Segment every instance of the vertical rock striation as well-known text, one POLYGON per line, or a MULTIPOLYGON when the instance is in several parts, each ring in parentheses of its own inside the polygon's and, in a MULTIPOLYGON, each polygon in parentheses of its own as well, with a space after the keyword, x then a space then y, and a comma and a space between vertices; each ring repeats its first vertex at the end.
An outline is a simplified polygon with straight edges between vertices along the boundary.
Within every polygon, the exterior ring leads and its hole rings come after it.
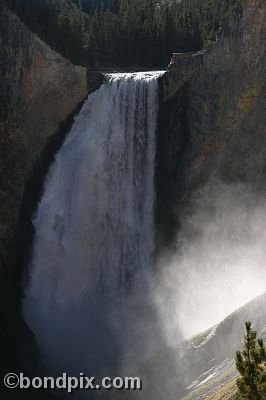
POLYGON ((251 183, 255 189, 261 190, 266 178, 266 91, 266 61, 265 56, 266 34, 266 4, 264 0, 245 0, 241 15, 235 15, 217 42, 210 48, 196 54, 174 55, 168 70, 161 82, 163 90, 159 136, 157 186, 159 191, 163 188, 164 195, 159 195, 158 212, 159 220, 164 220, 166 211, 173 219, 175 199, 187 199, 201 182, 205 182, 211 177, 227 182, 240 182, 251 183), (173 205, 165 211, 163 202, 166 197, 173 205), (177 186, 179 191, 177 197, 177 186))
POLYGON ((10 325, 10 318, 13 322, 14 312, 19 311, 19 271, 18 230, 21 206, 25 185, 31 175, 35 165, 42 155, 49 140, 58 134, 64 121, 72 116, 90 92, 101 84, 101 75, 95 72, 89 72, 86 68, 75 66, 51 49, 35 35, 31 33, 18 17, 4 9, 0 13, 0 309, 1 327, 10 325))

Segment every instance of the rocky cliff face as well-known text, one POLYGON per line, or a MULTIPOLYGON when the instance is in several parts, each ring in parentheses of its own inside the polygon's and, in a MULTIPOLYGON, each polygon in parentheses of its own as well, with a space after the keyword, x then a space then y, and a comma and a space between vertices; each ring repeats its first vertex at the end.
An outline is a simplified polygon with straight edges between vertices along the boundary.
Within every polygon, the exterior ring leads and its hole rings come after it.
POLYGON ((265 339, 266 333, 266 319, 265 314, 266 294, 259 296, 235 311, 215 326, 173 347, 166 348, 157 353, 155 357, 144 364, 138 373, 143 378, 143 392, 138 395, 134 393, 127 399, 150 399, 163 400, 167 399, 190 400, 211 400, 232 399, 236 391, 236 382, 237 372, 235 368, 234 358, 237 351, 242 349, 241 341, 245 332, 244 321, 251 321, 257 332, 259 338, 265 339))
POLYGON ((174 55, 167 73, 162 80, 162 103, 160 120, 157 175, 159 197, 158 210, 158 224, 167 216, 168 220, 173 220, 173 208, 164 206, 165 198, 169 202, 177 198, 187 200, 200 184, 211 178, 227 182, 235 182, 239 181, 252 184, 255 189, 261 190, 266 178, 265 162, 266 158, 266 76, 265 72, 266 60, 265 56, 266 34, 265 20, 266 16, 266 4, 264 0, 245 0, 242 15, 236 15, 213 46, 207 50, 196 54, 174 55))
POLYGON ((89 72, 84 68, 73 65, 51 49, 35 35, 31 33, 17 17, 6 10, 2 10, 0 16, 0 160, 0 304, 1 329, 2 325, 2 318, 9 319, 17 305, 17 300, 19 296, 19 272, 18 263, 20 262, 18 248, 18 229, 21 206, 25 186, 31 175, 36 163, 40 159, 49 140, 59 134, 62 126, 62 122, 71 117, 88 94, 92 90, 99 86, 101 79, 100 74, 89 72))

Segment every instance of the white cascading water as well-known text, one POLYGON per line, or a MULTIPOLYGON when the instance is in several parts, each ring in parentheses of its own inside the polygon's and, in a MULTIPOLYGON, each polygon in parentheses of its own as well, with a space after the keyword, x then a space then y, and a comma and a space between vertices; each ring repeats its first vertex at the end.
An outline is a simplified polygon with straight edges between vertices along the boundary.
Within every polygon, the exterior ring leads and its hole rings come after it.
POLYGON ((122 364, 133 366, 135 361, 142 357, 148 346, 143 340, 148 333, 153 311, 149 303, 147 278, 153 262, 154 230, 154 181, 155 145, 158 99, 158 78, 161 72, 109 74, 100 88, 88 97, 63 145, 57 154, 47 176, 42 197, 34 220, 35 234, 29 272, 30 278, 25 292, 23 308, 26 321, 34 333, 43 356, 45 368, 52 370, 78 373, 88 371, 92 374, 109 372, 113 373, 121 368, 122 364))

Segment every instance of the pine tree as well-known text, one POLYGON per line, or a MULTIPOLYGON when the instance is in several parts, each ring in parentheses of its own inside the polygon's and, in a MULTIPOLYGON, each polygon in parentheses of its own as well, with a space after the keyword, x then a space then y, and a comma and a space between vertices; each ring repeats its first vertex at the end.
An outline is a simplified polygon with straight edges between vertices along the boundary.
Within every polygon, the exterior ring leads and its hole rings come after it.
POLYGON ((202 49, 204 45, 216 40, 216 32, 225 22, 232 13, 240 11, 243 0, 186 0, 174 1, 144 0, 75 0, 64 2, 56 0, 0 0, 0 4, 9 8, 14 12, 35 32, 52 47, 76 64, 80 64, 99 67, 110 66, 134 66, 157 67, 168 64, 172 52, 181 52, 196 51, 202 49))
POLYGON ((240 376, 237 381, 238 393, 237 400, 260 400, 265 399, 266 393, 266 368, 265 370, 266 354, 264 344, 262 339, 257 339, 257 333, 251 326, 251 322, 245 322, 246 332, 244 339, 244 350, 236 352, 235 364, 240 376))

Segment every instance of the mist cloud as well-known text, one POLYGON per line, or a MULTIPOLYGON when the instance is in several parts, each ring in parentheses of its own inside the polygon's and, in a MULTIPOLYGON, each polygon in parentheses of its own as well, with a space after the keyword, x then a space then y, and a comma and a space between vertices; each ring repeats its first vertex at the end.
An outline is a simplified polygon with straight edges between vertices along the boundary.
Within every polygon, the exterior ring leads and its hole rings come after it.
POLYGON ((174 344, 179 340, 180 336, 187 337, 206 329, 219 322, 225 317, 239 307, 266 290, 266 255, 265 251, 266 237, 266 203, 262 196, 253 193, 251 187, 241 184, 229 185, 213 182, 200 189, 194 197, 191 212, 182 219, 182 227, 176 238, 176 252, 162 255, 158 261, 160 273, 160 283, 154 295, 154 301, 160 315, 161 323, 164 327, 167 344, 174 344))

